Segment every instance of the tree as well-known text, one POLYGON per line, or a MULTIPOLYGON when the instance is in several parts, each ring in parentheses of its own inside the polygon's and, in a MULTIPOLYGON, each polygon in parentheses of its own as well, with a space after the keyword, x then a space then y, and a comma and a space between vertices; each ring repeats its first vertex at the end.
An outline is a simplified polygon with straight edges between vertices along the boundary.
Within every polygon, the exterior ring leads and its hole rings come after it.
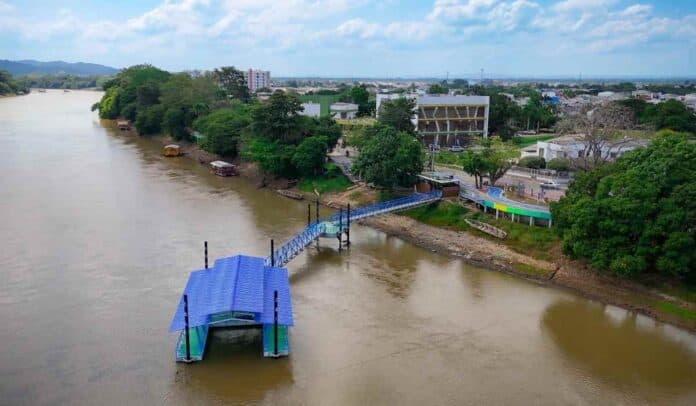
POLYGON ((493 134, 498 134, 504 140, 510 140, 514 135, 522 112, 518 105, 502 94, 496 93, 491 96, 490 101, 489 126, 489 132, 493 134))
POLYGON ((424 156, 422 147, 419 141, 406 132, 400 132, 394 127, 383 125, 376 125, 376 135, 368 139, 360 150, 360 155, 354 160, 353 172, 366 181, 385 188, 392 188, 396 186, 409 187, 416 183, 417 175, 422 172, 424 165, 424 156))
POLYGON ((277 141, 272 141, 265 138, 255 138, 250 141, 246 154, 249 159, 258 163, 259 167, 264 174, 269 174, 291 178, 296 175, 296 171, 292 163, 292 158, 294 153, 295 147, 291 145, 283 145, 277 141))
POLYGON ((304 109, 299 99, 294 95, 278 90, 272 94, 267 102, 256 106, 252 112, 252 117, 251 130, 254 135, 267 138, 273 141, 280 141, 285 144, 298 144, 302 139, 302 128, 300 124, 301 119, 298 113, 304 109))
POLYGON ((368 91, 364 85, 352 87, 350 91, 350 95, 352 102, 358 105, 358 116, 370 116, 374 112, 375 106, 375 102, 370 102, 369 99, 370 96, 368 91))
POLYGON ((327 143, 325 138, 316 136, 306 138, 298 145, 293 154, 292 158, 292 162, 300 176, 315 176, 321 174, 323 171, 326 160, 327 143))
POLYGON ((415 136, 415 129, 411 120, 414 115, 415 101, 404 97, 392 100, 386 100, 381 104, 378 122, 383 125, 390 126, 400 132, 404 132, 415 136))
POLYGON ((582 109, 579 114, 569 117, 557 125, 557 133, 573 133, 581 135, 585 150, 580 151, 580 156, 572 161, 578 169, 588 170, 607 162, 610 158, 609 149, 617 150, 630 141, 629 137, 621 135, 634 126, 633 113, 626 108, 617 104, 609 104, 599 107, 582 109))
POLYGON ((446 94, 450 91, 449 90, 445 85, 437 83, 434 83, 429 86, 428 90, 428 94, 446 94))
POLYGON ((223 67, 214 70, 214 74, 220 84, 226 91, 227 95, 240 101, 246 103, 250 101, 250 95, 246 78, 243 72, 237 69, 233 66, 223 67))
POLYGON ((625 154, 614 162, 596 167, 589 171, 578 175, 567 191, 566 196, 557 203, 552 204, 551 209, 564 252, 574 257, 587 259, 595 268, 623 275, 633 275, 649 271, 696 280, 696 185, 693 181, 696 177, 696 144, 691 143, 686 135, 667 131, 662 133, 646 148, 639 148, 625 154))
POLYGON ((487 168, 486 164, 482 158, 481 153, 475 153, 471 150, 467 150, 462 156, 461 160, 463 168, 462 168, 465 172, 474 177, 475 183, 476 188, 482 188, 483 184, 482 177, 487 168))
POLYGON ((249 107, 237 101, 232 107, 215 111, 208 115, 197 119, 194 123, 195 128, 205 136, 201 145, 204 150, 224 156, 233 157, 237 155, 239 148, 239 143, 243 133, 251 121, 249 107))
POLYGON ((136 117, 135 126, 139 134, 144 135, 149 135, 159 133, 162 128, 162 124, 165 112, 164 107, 159 103, 138 111, 136 117))
POLYGON ((491 186, 495 186, 496 182, 505 175, 508 170, 513 166, 515 158, 519 157, 519 150, 511 144, 505 143, 498 137, 492 137, 484 142, 484 148, 481 153, 487 175, 491 186))

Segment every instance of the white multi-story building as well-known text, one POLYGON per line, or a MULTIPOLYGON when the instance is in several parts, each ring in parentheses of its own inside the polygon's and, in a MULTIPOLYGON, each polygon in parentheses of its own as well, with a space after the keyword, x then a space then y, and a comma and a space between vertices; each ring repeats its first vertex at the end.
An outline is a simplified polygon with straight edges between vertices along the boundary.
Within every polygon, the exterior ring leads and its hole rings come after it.
POLYGON ((264 88, 269 88, 271 84, 270 75, 270 71, 266 71, 253 69, 248 69, 246 78, 248 87, 251 93, 255 92, 259 89, 264 88))
POLYGON ((412 120, 414 126, 426 145, 435 144, 442 146, 463 145, 467 136, 474 135, 486 138, 488 134, 488 124, 490 105, 490 96, 440 95, 394 94, 377 94, 377 116, 381 105, 385 101, 406 97, 415 101, 415 108, 412 120))

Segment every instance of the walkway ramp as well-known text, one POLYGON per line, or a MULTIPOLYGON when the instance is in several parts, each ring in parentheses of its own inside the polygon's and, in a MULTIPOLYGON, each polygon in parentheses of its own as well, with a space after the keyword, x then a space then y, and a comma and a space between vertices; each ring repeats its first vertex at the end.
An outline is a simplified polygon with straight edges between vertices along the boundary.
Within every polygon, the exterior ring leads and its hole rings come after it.
MULTIPOLYGON (((329 227, 338 229, 340 224, 344 229, 348 222, 348 212, 344 211, 342 217, 340 213, 335 214, 324 221, 311 223, 302 232, 274 251, 273 255, 274 262, 270 256, 266 258, 265 263, 268 267, 272 262, 277 266, 284 266, 297 255, 314 240, 323 234, 326 230, 329 227)), ((353 209, 350 213, 350 220, 355 221, 382 214, 404 210, 423 205, 435 202, 441 199, 442 195, 441 191, 436 190, 428 193, 416 193, 412 195, 400 198, 353 209)))

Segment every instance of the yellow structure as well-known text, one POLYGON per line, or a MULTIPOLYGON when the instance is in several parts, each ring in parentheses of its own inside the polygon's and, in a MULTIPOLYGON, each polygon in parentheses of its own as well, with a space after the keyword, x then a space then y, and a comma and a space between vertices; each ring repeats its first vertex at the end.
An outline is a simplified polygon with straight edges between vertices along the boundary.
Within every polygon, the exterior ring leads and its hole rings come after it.
POLYGON ((176 157, 180 155, 181 154, 179 146, 174 144, 168 144, 170 145, 166 145, 163 149, 163 155, 167 157, 176 157))

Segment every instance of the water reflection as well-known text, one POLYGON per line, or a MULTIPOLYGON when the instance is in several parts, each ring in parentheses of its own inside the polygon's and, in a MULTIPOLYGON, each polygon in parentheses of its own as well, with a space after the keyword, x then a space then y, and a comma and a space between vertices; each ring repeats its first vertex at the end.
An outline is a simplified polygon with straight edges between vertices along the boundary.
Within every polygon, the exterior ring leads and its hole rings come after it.
POLYGON ((260 330, 241 330, 219 329, 214 331, 207 348, 205 362, 189 365, 179 364, 175 374, 175 387, 179 387, 183 391, 182 395, 186 395, 192 390, 198 392, 204 397, 212 401, 229 401, 233 399, 235 403, 244 404, 262 399, 270 391, 280 390, 293 384, 293 376, 291 364, 291 358, 269 359, 262 358, 262 341, 260 330))
POLYGON ((643 385, 648 385, 667 388, 681 392, 693 389, 696 372, 696 356, 685 344, 668 338, 660 329, 641 327, 636 316, 627 313, 619 320, 616 314, 609 315, 605 306, 583 301, 558 301, 547 308, 542 319, 543 330, 551 337, 561 352, 569 359, 595 377, 607 382, 622 386, 637 388, 643 385))

